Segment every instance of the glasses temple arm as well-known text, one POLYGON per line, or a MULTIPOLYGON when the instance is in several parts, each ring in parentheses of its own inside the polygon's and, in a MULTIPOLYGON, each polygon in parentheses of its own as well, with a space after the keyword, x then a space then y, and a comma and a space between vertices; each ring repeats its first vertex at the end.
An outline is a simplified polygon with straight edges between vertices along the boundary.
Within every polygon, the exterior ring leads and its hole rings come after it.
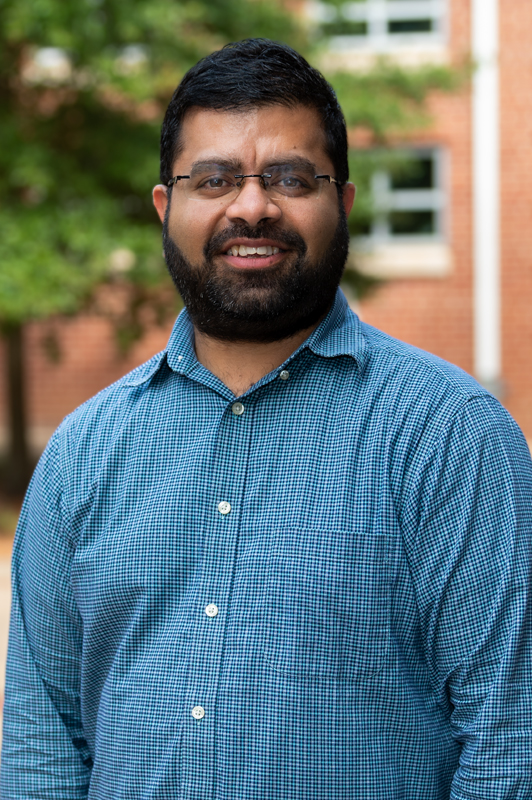
POLYGON ((180 175, 178 176, 174 176, 169 182, 168 180, 167 186, 171 186, 176 184, 178 180, 185 179, 189 179, 191 175, 180 175))
POLYGON ((315 175, 314 178, 317 179, 327 179, 329 183, 334 183, 338 185, 341 185, 339 181, 333 177, 329 175, 315 175))

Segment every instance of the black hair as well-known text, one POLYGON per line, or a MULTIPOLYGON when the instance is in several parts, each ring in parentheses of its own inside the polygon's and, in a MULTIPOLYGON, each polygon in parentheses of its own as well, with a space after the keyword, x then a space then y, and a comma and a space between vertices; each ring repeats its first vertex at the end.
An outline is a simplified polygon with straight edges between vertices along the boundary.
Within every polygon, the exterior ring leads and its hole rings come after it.
POLYGON ((181 126, 186 112, 193 107, 232 111, 274 105, 293 107, 300 104, 317 110, 325 135, 325 149, 334 167, 336 179, 343 185, 348 179, 347 138, 346 123, 334 90, 318 70, 310 66, 304 57, 287 45, 262 38, 252 38, 229 44, 201 60, 187 72, 174 93, 165 115, 161 135, 160 181, 165 185, 171 180, 173 163, 179 154, 181 126))

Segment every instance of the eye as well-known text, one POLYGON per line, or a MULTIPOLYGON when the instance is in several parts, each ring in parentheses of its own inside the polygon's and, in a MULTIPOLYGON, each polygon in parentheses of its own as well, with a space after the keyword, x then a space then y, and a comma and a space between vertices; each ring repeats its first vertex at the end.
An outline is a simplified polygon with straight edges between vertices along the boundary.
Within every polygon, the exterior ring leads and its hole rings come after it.
POLYGON ((302 197, 311 194, 314 189, 310 176, 282 170, 271 180, 271 191, 275 195, 290 197, 302 197))
POLYGON ((276 185, 288 189, 297 189, 306 186, 305 182, 299 177, 295 175, 285 175, 277 180, 276 185))
POLYGON ((216 190, 226 188, 231 185, 231 184, 227 177, 221 174, 216 174, 199 178, 197 189, 216 190))
POLYGON ((234 181, 229 174, 215 173, 206 174, 197 176, 193 186, 192 196, 199 197, 219 197, 231 191, 234 186, 234 181))

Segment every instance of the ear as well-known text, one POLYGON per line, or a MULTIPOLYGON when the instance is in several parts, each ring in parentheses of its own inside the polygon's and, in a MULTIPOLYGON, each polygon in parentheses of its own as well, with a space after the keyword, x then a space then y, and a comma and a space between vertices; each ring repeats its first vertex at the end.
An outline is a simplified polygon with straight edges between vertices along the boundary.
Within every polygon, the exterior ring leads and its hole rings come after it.
POLYGON ((161 222, 164 222, 165 215, 168 202, 168 188, 161 184, 157 184, 154 188, 152 192, 153 203, 156 209, 161 222))
POLYGON ((351 182, 347 182, 342 188, 342 200, 346 215, 348 217, 353 205, 355 199, 356 193, 356 186, 351 182))

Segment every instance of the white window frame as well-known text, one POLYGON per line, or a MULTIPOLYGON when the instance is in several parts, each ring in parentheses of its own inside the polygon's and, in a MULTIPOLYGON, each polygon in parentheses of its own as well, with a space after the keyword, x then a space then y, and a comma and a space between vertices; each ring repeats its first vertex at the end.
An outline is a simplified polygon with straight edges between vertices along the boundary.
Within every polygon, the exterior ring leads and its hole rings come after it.
POLYGON ((446 154, 440 147, 423 147, 404 151, 407 157, 431 157, 433 161, 434 187, 430 189, 393 189, 391 174, 383 170, 376 171, 372 179, 372 192, 376 213, 369 236, 363 237, 373 244, 408 243, 425 243, 446 242, 448 238, 448 228, 447 215, 448 203, 446 154), (434 213, 435 228, 432 234, 398 234, 392 232, 389 215, 394 211, 430 211, 434 213))
POLYGON ((432 156, 434 164, 434 185, 432 189, 408 189, 394 190, 390 173, 385 170, 376 171, 372 181, 373 199, 376 211, 370 234, 366 236, 359 236, 352 240, 351 263, 357 270, 372 277, 385 280, 406 279, 444 279, 452 273, 454 266, 454 255, 450 241, 449 209, 450 205, 449 156, 446 150, 438 146, 425 145, 401 150, 407 156, 432 156), (388 215, 391 211, 429 210, 435 213, 435 231, 430 234, 392 234, 388 215))
POLYGON ((309 16, 318 22, 332 22, 338 15, 349 21, 367 22, 367 33, 363 35, 339 35, 330 37, 331 50, 367 50, 381 52, 387 52, 419 46, 446 46, 448 39, 449 0, 352 0, 343 4, 338 11, 331 5, 324 2, 310 2, 308 6, 309 16), (423 32, 390 33, 387 25, 395 20, 432 19, 434 30, 423 32))

